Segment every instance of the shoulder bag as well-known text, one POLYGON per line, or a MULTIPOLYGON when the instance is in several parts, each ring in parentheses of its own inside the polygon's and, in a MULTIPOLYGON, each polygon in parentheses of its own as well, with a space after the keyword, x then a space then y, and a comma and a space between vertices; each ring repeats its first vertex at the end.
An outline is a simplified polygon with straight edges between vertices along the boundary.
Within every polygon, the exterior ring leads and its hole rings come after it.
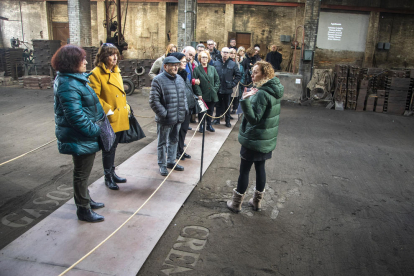
POLYGON ((130 105, 129 127, 130 126, 129 130, 123 131, 120 134, 119 143, 130 143, 141 139, 145 137, 146 137, 143 131, 134 115, 134 114, 132 109, 130 105))

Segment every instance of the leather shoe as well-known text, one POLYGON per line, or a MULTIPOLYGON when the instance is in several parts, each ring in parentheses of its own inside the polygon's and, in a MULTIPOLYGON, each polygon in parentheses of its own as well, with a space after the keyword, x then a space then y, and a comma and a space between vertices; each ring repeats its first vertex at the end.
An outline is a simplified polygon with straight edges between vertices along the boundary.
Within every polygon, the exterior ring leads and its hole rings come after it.
POLYGON ((210 125, 208 125, 206 129, 206 130, 211 132, 215 132, 215 129, 210 125))
POLYGON ((191 156, 189 154, 185 153, 184 152, 183 158, 190 159, 191 159, 191 156))
POLYGON ((109 175, 105 175, 105 184, 109 189, 114 190, 119 190, 119 186, 115 183, 113 178, 112 175, 113 174, 107 174, 109 175))
POLYGON ((77 216, 79 220, 89 222, 99 222, 104 221, 104 217, 96 213, 90 209, 88 209, 84 207, 78 207, 77 210, 77 216))
POLYGON ((201 133, 203 133, 204 132, 203 127, 204 129, 203 125, 200 125, 198 132, 201 133))
POLYGON ((160 170, 160 174, 163 176, 167 176, 168 175, 168 171, 166 167, 165 166, 161 166, 159 170, 160 170))
POLYGON ((192 130, 192 127, 188 127, 187 130, 192 130))
POLYGON ((96 202, 92 199, 90 199, 90 205, 91 209, 97 209, 105 207, 104 203, 100 203, 96 202))
MULTIPOLYGON (((180 165, 177 164, 177 165, 174 170, 180 171, 184 171, 184 167, 180 165)), ((174 167, 175 163, 169 163, 171 164, 167 164, 167 168, 172 169, 174 167)))
POLYGON ((231 127, 231 123, 229 122, 228 122, 224 125, 229 128, 231 127))
POLYGON ((125 178, 120 177, 115 173, 115 169, 113 166, 112 172, 112 176, 115 183, 126 183, 127 181, 127 179, 125 178))
POLYGON ((236 114, 236 110, 232 110, 231 113, 232 114, 236 114))
POLYGON ((231 116, 230 115, 230 120, 234 120, 235 119, 231 116))
MULTIPOLYGON (((178 161, 180 159, 181 155, 182 154, 177 153, 176 158, 178 161)), ((181 160, 185 160, 186 159, 184 154, 182 158, 181 159, 181 160)))
POLYGON ((214 125, 219 125, 220 124, 220 120, 218 119, 214 119, 212 123, 214 125))

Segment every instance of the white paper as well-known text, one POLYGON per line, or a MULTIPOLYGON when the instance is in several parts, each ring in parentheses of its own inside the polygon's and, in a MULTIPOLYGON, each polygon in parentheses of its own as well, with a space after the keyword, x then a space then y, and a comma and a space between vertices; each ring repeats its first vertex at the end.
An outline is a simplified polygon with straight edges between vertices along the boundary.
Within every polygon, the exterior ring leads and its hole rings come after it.
POLYGON ((107 116, 113 115, 115 113, 110 109, 106 115, 107 116))
POLYGON ((296 79, 295 83, 298 84, 302 83, 301 82, 301 79, 296 79))

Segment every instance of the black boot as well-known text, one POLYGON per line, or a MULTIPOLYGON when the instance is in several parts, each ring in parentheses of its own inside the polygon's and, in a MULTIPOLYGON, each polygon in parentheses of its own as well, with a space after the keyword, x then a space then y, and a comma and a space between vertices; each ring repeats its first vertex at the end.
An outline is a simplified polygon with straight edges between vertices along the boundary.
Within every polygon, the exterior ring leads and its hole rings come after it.
POLYGON ((96 213, 90 209, 88 209, 84 207, 78 207, 77 210, 77 215, 78 219, 82 221, 93 222, 99 222, 104 221, 104 217, 96 213))
POLYGON ((100 203, 96 202, 91 198, 90 201, 90 205, 91 209, 97 209, 105 207, 104 203, 100 203))
POLYGON ((115 183, 126 183, 127 181, 127 179, 125 178, 120 177, 116 175, 115 171, 115 167, 112 167, 112 176, 115 183))
POLYGON ((105 175, 105 184, 109 189, 114 190, 119 190, 119 186, 115 183, 113 178, 112 175, 113 174, 107 174, 109 175, 105 175))
POLYGON ((206 130, 211 132, 215 132, 215 130, 211 125, 207 125, 207 126, 206 130))
POLYGON ((214 119, 212 123, 214 125, 219 125, 220 123, 220 119, 214 119))
POLYGON ((204 131, 204 126, 202 125, 200 125, 199 130, 198 129, 199 133, 203 133, 204 131))

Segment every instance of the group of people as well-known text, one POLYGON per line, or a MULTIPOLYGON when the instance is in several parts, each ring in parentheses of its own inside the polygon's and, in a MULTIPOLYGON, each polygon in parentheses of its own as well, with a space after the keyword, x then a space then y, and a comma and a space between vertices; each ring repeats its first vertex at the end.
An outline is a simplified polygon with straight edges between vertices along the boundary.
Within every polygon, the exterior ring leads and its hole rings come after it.
POLYGON ((121 135, 130 128, 129 122, 130 110, 124 89, 123 81, 118 66, 120 54, 117 47, 109 43, 104 43, 99 49, 94 62, 95 67, 90 74, 86 74, 86 53, 82 48, 69 44, 62 47, 52 57, 51 63, 57 74, 54 84, 54 107, 56 127, 55 131, 59 152, 72 155, 74 165, 73 178, 74 198, 77 209, 77 215, 79 220, 90 222, 104 221, 104 217, 94 212, 94 209, 103 208, 105 204, 96 202, 90 198, 88 187, 88 179, 91 172, 96 153, 102 149, 102 157, 105 185, 112 190, 119 190, 118 183, 126 183, 126 179, 116 174, 114 163, 116 149, 121 135), (101 130, 97 123, 106 115, 115 134, 115 140, 111 148, 106 150, 102 146, 99 139, 101 130))
MULTIPOLYGON (((151 71, 151 77, 156 74, 152 81, 149 104, 155 113, 155 119, 157 123, 158 143, 158 162, 160 175, 168 175, 168 169, 183 171, 184 167, 175 163, 182 152, 185 138, 189 125, 191 115, 197 112, 195 101, 202 100, 208 108, 205 121, 201 121, 204 114, 200 112, 198 118, 202 125, 200 132, 204 129, 204 122, 207 131, 214 132, 213 124, 220 124, 220 118, 225 113, 225 127, 231 127, 230 103, 233 96, 242 110, 244 115, 239 132, 239 141, 242 145, 240 153, 241 158, 240 173, 237 187, 233 191, 232 200, 227 202, 227 207, 234 212, 240 212, 242 203, 248 186, 249 172, 254 163, 256 171, 256 190, 253 197, 248 203, 256 211, 260 211, 266 182, 265 161, 272 157, 272 152, 276 146, 280 109, 280 100, 283 95, 284 89, 278 78, 274 76, 274 65, 256 58, 260 50, 257 46, 246 49, 242 47, 236 48, 236 40, 231 40, 230 47, 224 47, 218 52, 213 41, 208 39, 207 48, 202 44, 197 45, 197 50, 190 46, 185 47, 181 53, 171 51, 159 59, 163 59, 163 66, 158 69, 155 63, 151 71), (216 119, 212 122, 214 108, 216 111, 216 119)), ((169 45, 166 49, 177 49, 176 45, 169 45)), ((187 153, 183 158, 192 158, 187 153)))
MULTIPOLYGON (((253 199, 249 204, 256 210, 260 210, 260 201, 263 197, 265 182, 265 160, 270 158, 276 145, 280 108, 280 99, 283 94, 283 87, 275 76, 273 67, 269 62, 255 60, 258 50, 253 47, 246 50, 242 47, 236 48, 235 40, 227 47, 217 50, 214 41, 208 40, 206 49, 203 44, 197 45, 197 51, 189 45, 179 52, 177 46, 172 44, 168 45, 165 54, 156 60, 149 74, 152 80, 149 104, 154 112, 157 125, 158 144, 157 148, 159 171, 162 176, 168 175, 168 168, 183 171, 184 167, 176 163, 177 158, 190 159, 190 155, 184 152, 186 132, 190 129, 189 123, 198 113, 198 119, 209 132, 215 132, 212 124, 221 124, 219 119, 211 120, 216 107, 216 118, 225 114, 225 127, 231 127, 230 103, 232 95, 243 110, 244 115, 239 134, 239 141, 242 145, 240 172, 237 188, 233 189, 233 197, 226 207, 235 212, 239 212, 247 188, 250 168, 254 163, 257 172, 256 191, 253 199), (199 107, 200 100, 207 107, 207 115, 202 123, 203 114, 199 107)), ((72 155, 74 167, 73 175, 74 200, 77 207, 77 216, 79 220, 90 222, 101 222, 105 218, 92 210, 105 207, 103 203, 95 202, 90 196, 88 188, 88 179, 91 172, 96 153, 101 150, 105 185, 112 190, 119 190, 118 183, 126 183, 126 179, 116 174, 114 163, 116 149, 120 138, 129 128, 129 118, 131 111, 124 90, 123 82, 118 65, 120 54, 116 46, 105 42, 99 49, 94 62, 95 68, 86 75, 86 52, 81 48, 70 44, 63 46, 54 54, 51 63, 57 74, 54 85, 54 109, 59 153, 72 155), (106 116, 115 134, 115 141, 110 149, 105 150, 99 138, 101 131, 98 122, 106 116)), ((204 129, 202 124, 200 132, 204 129)))

